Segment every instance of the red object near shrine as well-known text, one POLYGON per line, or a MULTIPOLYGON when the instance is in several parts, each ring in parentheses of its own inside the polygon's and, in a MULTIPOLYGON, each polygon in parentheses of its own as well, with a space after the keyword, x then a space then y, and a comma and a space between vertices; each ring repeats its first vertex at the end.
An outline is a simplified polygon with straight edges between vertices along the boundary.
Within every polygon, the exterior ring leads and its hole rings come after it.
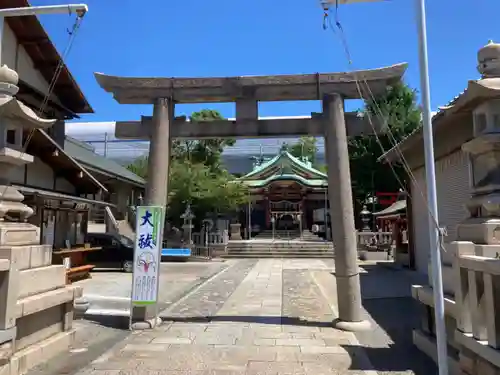
POLYGON ((376 195, 378 199, 378 203, 383 206, 389 206, 396 202, 400 193, 398 192, 376 192, 376 195))

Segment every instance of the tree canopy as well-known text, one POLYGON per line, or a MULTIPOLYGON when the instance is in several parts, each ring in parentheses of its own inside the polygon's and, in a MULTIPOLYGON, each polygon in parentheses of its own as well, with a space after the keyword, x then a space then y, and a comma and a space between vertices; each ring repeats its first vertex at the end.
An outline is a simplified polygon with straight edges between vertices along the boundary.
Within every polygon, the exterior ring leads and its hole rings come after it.
MULTIPOLYGON (((172 157, 180 161, 189 161, 195 164, 197 163, 201 163, 215 170, 221 167, 221 157, 224 147, 234 145, 236 139, 222 139, 216 138, 214 139, 190 140, 173 140, 172 145, 172 157)), ((190 117, 190 121, 200 123, 224 119, 222 115, 216 110, 211 110, 205 109, 198 112, 194 112, 190 117)))
POLYGON ((288 151, 294 156, 298 158, 307 157, 314 167, 317 161, 317 154, 318 150, 317 145, 317 139, 312 136, 304 136, 299 138, 298 142, 294 143, 295 144, 289 145, 288 151))
MULTIPOLYGON (((248 200, 248 195, 246 187, 235 179, 231 174, 221 166, 221 155, 224 147, 234 145, 235 139, 204 139, 202 140, 175 140, 172 144, 172 155, 170 169, 167 217, 174 225, 182 224, 181 216, 189 202, 195 217, 195 222, 199 222, 205 218, 207 213, 225 213, 233 211, 248 200)), ((203 122, 218 120, 223 118, 219 112, 212 110, 202 110, 191 115, 190 121, 203 122)), ((148 160, 146 155, 137 159, 129 165, 128 169, 147 180, 147 168, 148 160)))
POLYGON ((350 157, 351 175, 354 197, 358 205, 365 203, 367 199, 377 192, 398 192, 401 187, 398 180, 404 181, 405 173, 402 167, 397 165, 390 166, 377 160, 382 154, 390 149, 397 143, 421 126, 421 111, 417 104, 417 92, 404 83, 399 83, 388 88, 385 94, 373 100, 367 100, 363 110, 366 116, 376 117, 386 120, 386 125, 389 131, 376 136, 366 135, 350 138, 348 143, 350 157), (394 176, 394 171, 398 177, 394 176))

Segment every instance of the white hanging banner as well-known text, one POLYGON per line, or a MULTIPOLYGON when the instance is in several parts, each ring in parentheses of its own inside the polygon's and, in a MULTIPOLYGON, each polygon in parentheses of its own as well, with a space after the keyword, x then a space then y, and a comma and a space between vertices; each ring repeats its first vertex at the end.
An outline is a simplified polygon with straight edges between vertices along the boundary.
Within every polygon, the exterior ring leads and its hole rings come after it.
POLYGON ((132 292, 131 301, 133 306, 141 306, 155 304, 158 298, 158 283, 161 258, 163 219, 164 221, 163 207, 157 206, 138 206, 136 210, 136 235, 134 251, 134 262, 132 292))

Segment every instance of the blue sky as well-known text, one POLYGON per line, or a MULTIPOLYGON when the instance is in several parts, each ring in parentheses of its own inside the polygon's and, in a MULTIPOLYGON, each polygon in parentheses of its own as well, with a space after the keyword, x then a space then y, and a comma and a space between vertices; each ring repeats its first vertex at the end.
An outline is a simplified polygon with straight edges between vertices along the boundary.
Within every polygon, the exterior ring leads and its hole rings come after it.
MULTIPOLYGON (((83 22, 67 61, 68 65, 94 109, 96 114, 82 118, 87 121, 133 120, 152 112, 151 106, 119 105, 97 85, 92 72, 131 76, 216 76, 286 74, 345 71, 350 70, 338 35, 322 29, 323 13, 318 0, 254 0, 250 1, 226 0, 86 0, 90 10, 83 22)), ((467 0, 427 0, 427 8, 432 108, 445 104, 465 88, 467 80, 478 78, 476 51, 490 39, 500 41, 500 30, 498 26, 499 0, 467 0)), ((419 88, 417 40, 414 12, 414 0, 392 0, 394 1, 356 4, 340 7, 339 15, 356 69, 373 68, 406 61, 410 64, 405 78, 412 87, 419 88)), ((292 102, 288 103, 265 103, 260 106, 261 116, 307 115, 312 111, 319 111, 319 102, 292 102)), ((65 15, 41 16, 42 22, 59 50, 64 51, 68 40, 67 30, 73 24, 73 18, 65 15)), ((208 105, 178 105, 176 114, 186 114, 202 108, 218 109, 227 117, 234 115, 234 104, 208 105)), ((32 0, 32 5, 65 4, 69 0, 32 0)))

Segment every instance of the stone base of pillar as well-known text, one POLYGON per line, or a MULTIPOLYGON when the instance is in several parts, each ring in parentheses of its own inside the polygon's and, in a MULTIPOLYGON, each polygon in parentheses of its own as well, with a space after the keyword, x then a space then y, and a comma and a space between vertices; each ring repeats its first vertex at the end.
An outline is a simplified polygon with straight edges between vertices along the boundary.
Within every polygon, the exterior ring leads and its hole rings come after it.
POLYGON ((335 319, 332 323, 333 328, 334 328, 345 331, 352 332, 358 332, 367 331, 371 329, 371 324, 368 320, 364 320, 356 322, 353 322, 343 321, 339 319, 335 319))
POLYGON ((143 321, 137 321, 132 323, 131 325, 131 329, 134 330, 144 330, 153 329, 158 326, 162 324, 162 320, 159 316, 154 318, 143 321))

